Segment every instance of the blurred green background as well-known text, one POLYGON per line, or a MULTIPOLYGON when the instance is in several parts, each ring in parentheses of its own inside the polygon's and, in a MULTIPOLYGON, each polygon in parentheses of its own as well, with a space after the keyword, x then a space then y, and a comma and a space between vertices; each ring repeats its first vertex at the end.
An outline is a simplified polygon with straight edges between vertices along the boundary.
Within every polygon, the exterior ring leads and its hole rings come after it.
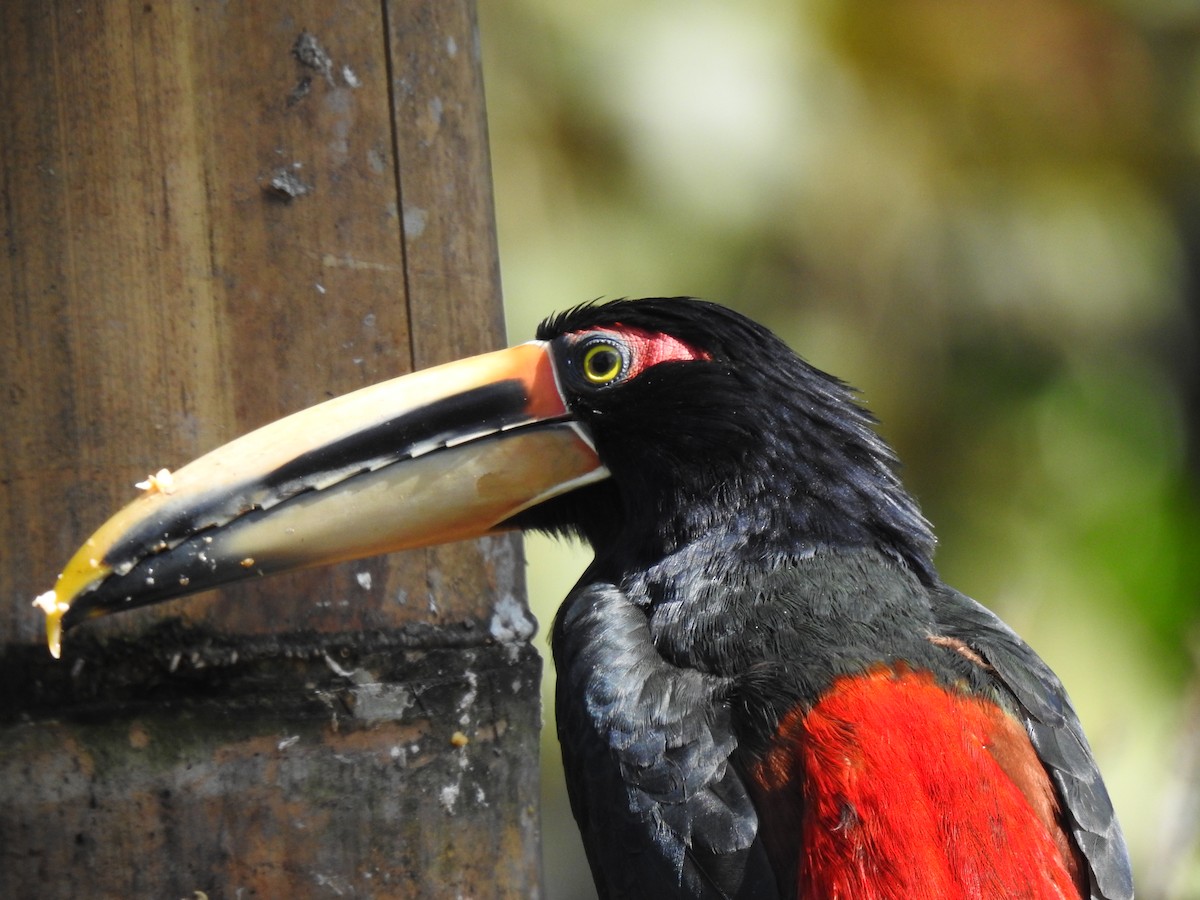
MULTIPOLYGON (((812 362, 858 385, 905 463, 905 480, 939 530, 939 564, 946 580, 993 607, 1042 654, 1066 682, 1085 722, 1131 844, 1141 898, 1199 898, 1200 691, 1195 667, 1200 630, 1200 398, 1196 349, 1200 259, 1200 5, 1182 0, 845 3, 832 2, 645 0, 570 5, 554 0, 486 0, 480 9, 503 274, 511 341, 527 339, 543 315, 593 297, 691 294, 726 303, 770 325, 812 362)), ((553 723, 548 720, 543 745, 547 897, 555 899, 595 896, 562 789, 553 723)), ((556 607, 588 560, 583 549, 534 537, 528 543, 531 597, 545 633, 556 607)))

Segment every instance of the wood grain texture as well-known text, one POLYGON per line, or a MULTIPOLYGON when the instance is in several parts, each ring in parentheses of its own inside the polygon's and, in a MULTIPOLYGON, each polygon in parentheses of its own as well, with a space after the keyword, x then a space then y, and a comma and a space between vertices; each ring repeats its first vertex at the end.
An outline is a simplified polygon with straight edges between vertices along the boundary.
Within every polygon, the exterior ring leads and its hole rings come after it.
MULTIPOLYGON (((340 873, 360 896, 441 896, 455 881, 443 868, 408 872, 405 890, 385 889, 361 873, 381 870, 382 847, 397 847, 393 873, 487 845, 477 832, 448 837, 468 805, 478 816, 471 828, 507 836, 503 895, 528 896, 536 884, 536 818, 526 809, 536 787, 536 658, 524 648, 533 624, 524 606, 520 542, 508 537, 263 580, 90 624, 56 667, 42 652, 41 616, 26 601, 47 588, 80 541, 134 493, 132 483, 163 466, 171 468, 283 414, 410 369, 503 345, 502 319, 474 6, 471 2, 184 4, 158 2, 67 4, 20 0, 0 5, 0 177, 0 523, 0 584, 6 732, 3 783, 23 780, 20 803, 0 812, 0 842, 11 860, 30 851, 10 873, 5 895, 73 896, 122 859, 158 859, 169 828, 209 881, 184 884, 165 862, 136 884, 108 882, 100 894, 161 895, 198 888, 224 896, 252 883, 260 896, 310 892, 319 867, 332 865, 320 841, 341 840, 340 873), (458 680, 459 699, 432 711, 472 723, 531 714, 501 748, 511 768, 485 805, 439 803, 445 780, 397 780, 389 762, 371 779, 369 761, 390 753, 408 713, 339 729, 325 707, 289 706, 270 716, 261 707, 225 738, 209 734, 210 706, 176 729, 172 715, 244 684, 250 666, 271 696, 311 695, 316 671, 347 684, 362 653, 495 653, 511 646, 512 702, 474 709, 480 695, 444 656, 436 678, 418 662, 381 674, 377 663, 361 669, 379 684, 405 690, 404 678, 458 680), (332 816, 305 834, 287 824, 308 801, 296 771, 274 785, 279 801, 260 806, 250 788, 265 748, 302 731, 313 778, 337 770, 336 758, 357 759, 355 783, 404 810, 403 822, 366 803, 361 818, 332 816), (142 798, 118 810, 128 767, 157 752, 159 762, 142 798), (229 846, 255 842, 262 863, 244 880, 229 846), (217 753, 229 763, 206 768, 203 803, 185 772, 217 753), (100 668, 121 672, 110 695, 95 690, 100 668), (166 708, 131 707, 147 684, 166 708), (45 819, 71 847, 46 847, 45 819), (81 796, 107 796, 103 821, 81 796), (58 709, 69 711, 52 727, 28 729, 58 709), (273 869, 267 859, 285 834, 287 848, 273 869), (345 665, 327 666, 329 648, 345 655, 345 665), (176 798, 168 809, 150 796, 157 790, 176 798), (138 824, 156 802, 153 830, 138 824)), ((474 773, 473 752, 447 746, 446 764, 474 773)))

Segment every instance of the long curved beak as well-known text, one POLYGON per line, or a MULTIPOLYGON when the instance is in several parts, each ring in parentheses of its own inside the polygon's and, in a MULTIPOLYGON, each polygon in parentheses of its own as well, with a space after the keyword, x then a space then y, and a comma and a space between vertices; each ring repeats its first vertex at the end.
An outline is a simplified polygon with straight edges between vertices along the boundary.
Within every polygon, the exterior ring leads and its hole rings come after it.
POLYGON ((281 419, 218 448, 173 473, 163 470, 140 485, 145 492, 101 526, 67 564, 54 587, 34 602, 47 613, 47 637, 51 652, 58 657, 62 631, 88 618, 158 602, 249 577, 474 537, 502 528, 507 519, 543 501, 609 476, 583 428, 570 418, 546 344, 533 342, 407 375, 351 393, 281 419))

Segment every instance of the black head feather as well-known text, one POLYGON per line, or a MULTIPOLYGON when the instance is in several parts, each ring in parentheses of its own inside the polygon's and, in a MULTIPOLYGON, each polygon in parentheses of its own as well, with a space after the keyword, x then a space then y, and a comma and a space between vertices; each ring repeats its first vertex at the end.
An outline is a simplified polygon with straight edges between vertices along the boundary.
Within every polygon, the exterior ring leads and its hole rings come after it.
POLYGON ((527 517, 520 524, 582 533, 597 549, 598 558, 613 557, 642 566, 698 540, 719 540, 721 557, 760 559, 802 554, 826 546, 872 546, 906 562, 924 581, 933 582, 931 528, 895 474, 896 456, 874 430, 875 419, 855 402, 852 388, 808 364, 766 328, 725 307, 691 298, 655 298, 583 304, 545 320, 538 329, 537 338, 553 342, 560 372, 567 364, 574 336, 595 329, 629 328, 668 334, 707 355, 708 359, 657 363, 633 378, 594 390, 567 383, 572 412, 589 427, 602 460, 614 475, 610 481, 562 499, 527 517))

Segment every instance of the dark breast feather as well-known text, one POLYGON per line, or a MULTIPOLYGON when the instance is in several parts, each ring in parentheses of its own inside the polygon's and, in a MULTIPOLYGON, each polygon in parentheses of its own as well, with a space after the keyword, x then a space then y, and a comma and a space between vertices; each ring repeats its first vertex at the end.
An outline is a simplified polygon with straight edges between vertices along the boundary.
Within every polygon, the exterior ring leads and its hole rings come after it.
POLYGON ((590 864, 603 897, 776 898, 779 894, 757 832, 758 818, 742 780, 729 761, 737 746, 722 679, 669 664, 654 647, 645 613, 613 585, 597 584, 575 591, 564 605, 555 623, 553 645, 559 676, 556 710, 572 809, 583 831, 590 864))

